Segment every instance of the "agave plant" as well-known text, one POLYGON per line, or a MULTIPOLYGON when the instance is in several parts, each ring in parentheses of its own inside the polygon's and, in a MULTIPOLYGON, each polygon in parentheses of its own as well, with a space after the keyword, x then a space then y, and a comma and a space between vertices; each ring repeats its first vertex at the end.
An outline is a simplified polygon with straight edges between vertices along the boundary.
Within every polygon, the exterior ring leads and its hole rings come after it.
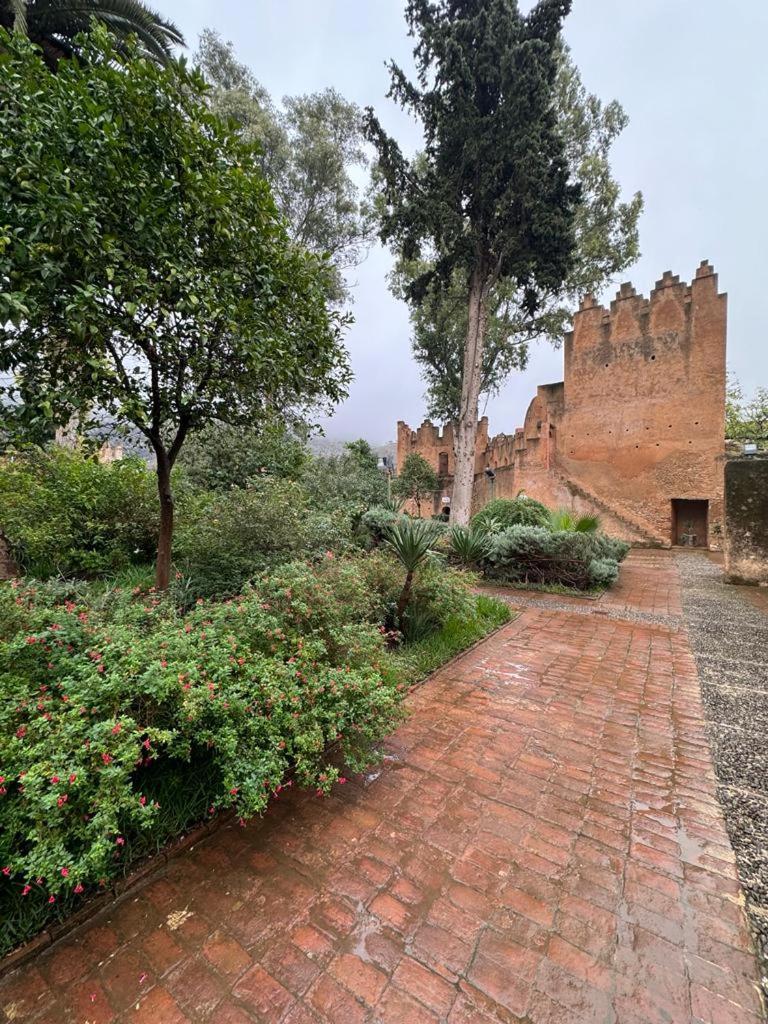
POLYGON ((601 523, 598 515, 585 515, 577 518, 568 508, 559 508, 550 512, 550 528, 556 532, 596 533, 601 523))
POLYGON ((449 539, 452 551, 465 566, 475 565, 479 562, 489 553, 491 545, 490 533, 494 532, 484 529, 479 529, 456 525, 450 530, 449 539))
POLYGON ((173 46, 185 46, 181 31, 171 22, 166 20, 140 0, 0 0, 0 27, 25 34, 42 48, 47 64, 54 68, 61 59, 75 55, 78 49, 75 39, 77 35, 90 30, 92 19, 100 20, 117 37, 119 47, 130 36, 135 36, 138 42, 139 53, 161 63, 167 62, 173 55, 173 46))
POLYGON ((427 560, 439 535, 432 522, 427 520, 404 518, 387 529, 385 541, 401 563, 406 572, 406 577, 398 601, 396 611, 398 626, 401 632, 405 632, 405 614, 411 599, 414 573, 427 560))

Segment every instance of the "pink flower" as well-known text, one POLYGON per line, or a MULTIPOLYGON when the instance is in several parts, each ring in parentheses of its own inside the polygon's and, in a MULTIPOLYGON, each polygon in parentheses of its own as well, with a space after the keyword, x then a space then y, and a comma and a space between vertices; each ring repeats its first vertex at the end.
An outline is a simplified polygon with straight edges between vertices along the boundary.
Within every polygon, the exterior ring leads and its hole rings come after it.
POLYGON ((11 868, 8 866, 2 868, 2 874, 6 876, 7 878, 11 873, 11 868))
POLYGON ((121 725, 118 723, 116 723, 111 730, 112 734, 119 734, 121 730, 121 725))
POLYGON ((25 726, 21 726, 17 729, 15 734, 17 738, 21 739, 25 736, 27 731, 25 726))
POLYGON ((65 867, 64 867, 60 869, 60 872, 61 876, 65 878, 69 876, 69 869, 65 867))
POLYGON ((77 894, 81 894, 84 890, 84 888, 81 883, 77 883, 73 891, 77 894))
POLYGON ((77 777, 75 773, 71 773, 69 776, 69 780, 68 778, 69 783, 73 783, 75 782, 77 777))
POLYGON ((57 799, 57 806, 62 807, 68 800, 68 794, 64 794, 57 799))
POLYGON ((116 845, 120 846, 124 846, 125 840, 122 836, 118 836, 115 841, 116 845))
POLYGON ((52 784, 57 784, 60 780, 58 776, 57 775, 53 775, 50 780, 52 784))
POLYGON ((139 799, 139 802, 141 806, 145 806, 147 801, 146 796, 142 795, 139 799))
POLYGON ((230 794, 234 796, 235 795, 237 795, 238 791, 238 787, 234 787, 230 789, 230 794))
POLYGON ((108 765, 113 759, 111 755, 104 751, 101 755, 102 760, 105 765, 108 765))
POLYGON ((27 896, 31 890, 31 886, 27 884, 26 883, 21 892, 22 897, 23 896, 27 896))
POLYGON ((48 901, 49 904, 55 903, 56 899, 55 895, 50 895, 48 901))

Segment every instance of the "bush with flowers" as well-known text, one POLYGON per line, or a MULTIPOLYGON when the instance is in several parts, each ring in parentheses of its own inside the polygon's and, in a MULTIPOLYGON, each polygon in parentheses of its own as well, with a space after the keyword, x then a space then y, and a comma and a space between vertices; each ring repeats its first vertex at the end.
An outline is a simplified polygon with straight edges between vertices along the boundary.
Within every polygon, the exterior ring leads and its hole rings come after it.
MULTIPOLYGON (((381 608, 362 576, 328 558, 319 569, 297 562, 258 579, 237 598, 219 603, 199 601, 185 616, 152 592, 126 593, 114 589, 94 603, 85 602, 76 585, 68 599, 61 586, 1 585, 0 593, 0 686, 4 695, 0 717, 0 901, 18 917, 23 902, 71 907, 72 899, 124 872, 129 851, 148 849, 147 837, 162 841, 200 815, 200 806, 166 808, 157 793, 175 775, 182 801, 188 777, 199 781, 207 814, 233 806, 242 819, 260 813, 289 777, 324 794, 340 777, 339 763, 358 769, 371 760, 371 743, 390 732, 401 716, 402 685, 388 660, 381 608)), ((8 936, 12 942, 24 937, 22 924, 8 936)))

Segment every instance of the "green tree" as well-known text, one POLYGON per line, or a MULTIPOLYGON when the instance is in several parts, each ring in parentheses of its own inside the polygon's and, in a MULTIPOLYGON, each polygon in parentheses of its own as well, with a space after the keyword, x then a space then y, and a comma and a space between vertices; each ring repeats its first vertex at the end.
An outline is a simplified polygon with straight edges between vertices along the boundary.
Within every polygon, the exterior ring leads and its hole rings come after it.
POLYGON ((367 441, 360 439, 346 444, 341 455, 324 456, 320 455, 313 458, 306 468, 304 475, 304 484, 314 505, 319 508, 329 510, 338 509, 343 512, 350 512, 354 520, 371 507, 381 504, 387 497, 386 481, 379 470, 377 457, 367 441))
POLYGON ((179 463, 193 485, 201 489, 219 491, 237 487, 246 487, 265 477, 293 480, 299 480, 310 460, 305 438, 290 429, 280 420, 258 428, 240 427, 218 422, 209 424, 191 437, 180 455, 179 463))
MULTIPOLYGON (((487 328, 481 367, 479 397, 497 395, 511 371, 526 367, 530 343, 541 337, 559 345, 582 295, 600 292, 611 279, 632 264, 639 256, 638 221, 644 201, 638 192, 627 203, 621 200, 620 187, 610 171, 610 149, 629 121, 617 100, 604 105, 597 96, 587 93, 566 46, 560 50, 554 97, 558 124, 565 143, 568 162, 582 185, 582 201, 575 215, 576 257, 559 290, 545 297, 533 317, 522 308, 520 289, 514 280, 500 280, 489 293, 487 328)), ((420 304, 410 306, 413 352, 425 380, 429 415, 445 422, 455 421, 459 415, 463 361, 468 322, 465 279, 455 271, 447 288, 431 289, 420 304)), ((429 268, 424 260, 419 264, 399 259, 391 278, 393 293, 406 299, 409 283, 429 268)))
POLYGON ((464 283, 467 319, 461 396, 456 428, 453 514, 458 524, 466 524, 470 515, 478 408, 489 299, 498 283, 513 282, 519 306, 532 316, 547 296, 558 292, 574 261, 574 217, 581 190, 570 179, 566 148, 558 125, 553 101, 561 24, 571 0, 542 0, 524 17, 514 0, 408 0, 405 14, 411 34, 417 37, 415 84, 393 63, 390 95, 422 120, 424 134, 423 154, 407 160, 394 140, 384 132, 372 111, 368 111, 368 134, 377 149, 383 201, 379 236, 404 260, 428 259, 430 265, 409 284, 408 297, 417 304, 434 288, 445 289, 456 274, 464 283))
POLYGON ((183 47, 185 43, 182 34, 173 23, 162 18, 141 0, 0 0, 0 28, 12 29, 26 35, 41 47, 46 63, 54 68, 61 59, 83 53, 76 37, 90 29, 92 19, 97 18, 114 34, 116 48, 125 54, 127 37, 135 36, 139 54, 165 64, 171 57, 175 46, 183 47))
POLYGON ((416 452, 412 452, 406 457, 401 471, 392 483, 392 494, 404 500, 413 500, 416 506, 417 516, 421 517, 421 504, 424 499, 432 496, 438 488, 438 478, 434 471, 427 461, 416 452))
POLYGON ((330 256, 329 294, 338 302, 347 296, 342 273, 361 262, 372 233, 371 221, 353 174, 367 166, 361 109, 331 88, 308 95, 284 98, 280 110, 247 67, 237 61, 232 44, 224 42, 214 30, 205 30, 201 35, 196 60, 213 87, 209 98, 214 112, 222 118, 234 120, 244 138, 259 144, 261 166, 272 187, 277 203, 289 224, 292 239, 310 251, 330 256))
POLYGON ((732 440, 752 440, 758 442, 768 441, 768 387, 757 387, 751 399, 746 399, 741 384, 735 376, 729 373, 726 389, 726 438, 732 440))
POLYGON ((7 51, 0 67, 0 196, 0 370, 12 373, 4 389, 19 422, 28 424, 50 419, 63 424, 76 414, 84 426, 107 415, 144 435, 155 454, 160 507, 157 586, 165 589, 169 580, 174 515, 171 470, 187 437, 213 421, 252 425, 280 410, 333 403, 343 397, 350 370, 339 338, 344 319, 326 309, 322 261, 291 244, 253 151, 208 110, 202 76, 176 63, 163 67, 119 53, 107 31, 99 27, 82 44, 85 61, 61 61, 57 75, 43 74, 40 52, 21 36, 0 35, 0 45, 7 51))

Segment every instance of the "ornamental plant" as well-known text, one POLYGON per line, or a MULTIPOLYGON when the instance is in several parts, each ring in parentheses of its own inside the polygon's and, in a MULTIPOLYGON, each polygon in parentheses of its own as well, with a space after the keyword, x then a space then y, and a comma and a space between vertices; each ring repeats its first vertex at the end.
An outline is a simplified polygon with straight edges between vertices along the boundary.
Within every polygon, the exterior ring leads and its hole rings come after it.
POLYGON ((200 602, 186 615, 179 614, 167 599, 151 591, 111 592, 97 605, 62 597, 61 587, 0 585, 0 687, 4 695, 0 716, 0 906, 36 898, 54 906, 94 889, 124 871, 130 850, 189 824, 182 810, 166 806, 159 791, 173 775, 183 800, 185 780, 199 779, 208 813, 232 807, 243 820, 264 810, 269 799, 291 780, 325 794, 340 777, 340 762, 358 770, 371 760, 371 743, 391 731, 401 716, 401 686, 383 659, 384 640, 380 626, 369 620, 371 601, 363 581, 346 573, 340 599, 335 597, 336 576, 299 563, 256 579, 253 586, 230 602, 200 602))

